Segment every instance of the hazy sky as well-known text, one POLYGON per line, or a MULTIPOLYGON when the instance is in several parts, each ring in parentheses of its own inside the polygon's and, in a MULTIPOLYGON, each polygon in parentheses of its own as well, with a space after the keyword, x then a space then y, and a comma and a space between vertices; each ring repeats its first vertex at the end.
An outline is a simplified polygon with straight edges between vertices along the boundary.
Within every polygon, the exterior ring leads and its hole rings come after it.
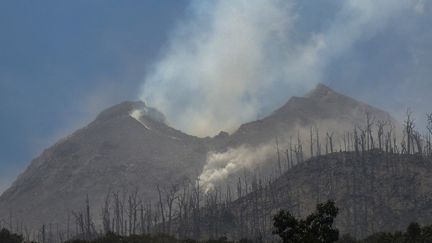
POLYGON ((169 113, 170 123, 184 130, 193 131, 178 114, 186 111, 202 124, 213 119, 212 115, 228 117, 246 104, 252 107, 227 124, 217 123, 202 127, 197 133, 213 132, 269 112, 293 95, 300 95, 317 82, 323 82, 337 90, 386 110, 398 118, 410 106, 420 120, 426 112, 431 111, 432 96, 432 4, 430 0, 339 0, 289 1, 270 0, 208 1, 151 0, 139 1, 92 0, 58 1, 0 1, 0 192, 23 170, 30 160, 55 141, 87 123, 106 107, 124 100, 149 99, 150 103, 159 104, 169 113), (224 98, 233 108, 227 114, 212 98, 227 93, 220 90, 234 88, 238 88, 224 98), (178 106, 164 102, 164 95, 171 93, 173 84, 177 84, 178 96, 178 106), (233 61, 223 53, 233 55, 241 70, 235 69, 221 75, 227 61, 233 61), (195 112, 201 109, 197 103, 211 107, 212 111, 204 116, 197 116, 195 112), (203 85, 212 88, 191 98, 190 93, 203 85), (233 38, 225 38, 228 32, 233 38))

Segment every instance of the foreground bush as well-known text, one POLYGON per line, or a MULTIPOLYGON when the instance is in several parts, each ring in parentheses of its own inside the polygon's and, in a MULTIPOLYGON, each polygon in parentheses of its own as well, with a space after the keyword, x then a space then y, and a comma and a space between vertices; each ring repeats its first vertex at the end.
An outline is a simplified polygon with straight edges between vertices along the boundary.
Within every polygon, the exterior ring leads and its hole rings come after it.
MULTIPOLYGON (((82 240, 71 240, 64 243, 236 243, 232 241, 228 241, 226 237, 222 237, 216 240, 198 241, 190 239, 180 240, 172 236, 162 234, 158 235, 146 235, 148 234, 141 235, 121 236, 113 233, 109 233, 104 236, 90 241, 82 240)), ((238 243, 251 243, 250 241, 246 240, 242 240, 238 243)))
POLYGON ((412 223, 407 227, 406 232, 397 231, 392 233, 386 232, 379 232, 372 235, 362 240, 355 240, 349 236, 345 236, 341 238, 338 242, 343 243, 432 243, 432 225, 422 227, 417 223, 412 223))
POLYGON ((329 201, 324 204, 318 204, 316 211, 304 219, 297 219, 288 211, 282 210, 274 216, 274 229, 273 234, 278 234, 284 243, 302 243, 306 242, 311 243, 327 243, 336 242, 339 238, 339 232, 333 225, 336 217, 338 213, 338 209, 333 201, 329 201))
POLYGON ((23 237, 20 235, 9 232, 7 229, 1 229, 0 234, 0 242, 3 243, 22 243, 23 241, 23 237))

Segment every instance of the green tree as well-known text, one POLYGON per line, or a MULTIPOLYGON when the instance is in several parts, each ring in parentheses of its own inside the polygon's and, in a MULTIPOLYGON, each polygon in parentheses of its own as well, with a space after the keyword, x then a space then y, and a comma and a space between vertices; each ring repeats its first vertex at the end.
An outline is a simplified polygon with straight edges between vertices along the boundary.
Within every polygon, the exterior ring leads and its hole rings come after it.
POLYGON ((333 201, 329 201, 325 203, 318 204, 315 212, 310 215, 305 219, 296 219, 289 211, 281 210, 274 217, 274 229, 273 234, 279 235, 282 239, 284 243, 298 243, 302 242, 317 243, 327 243, 336 242, 339 237, 339 232, 333 225, 336 217, 338 213, 338 209, 333 201))
POLYGON ((22 243, 23 241, 23 237, 20 235, 12 233, 6 229, 2 229, 0 232, 0 242, 3 243, 22 243))
POLYGON ((406 234, 407 238, 407 242, 411 243, 420 242, 420 241, 422 234, 422 230, 419 224, 417 223, 412 223, 408 226, 406 234))
POLYGON ((341 243, 356 243, 358 242, 355 238, 348 234, 345 234, 336 242, 341 243))

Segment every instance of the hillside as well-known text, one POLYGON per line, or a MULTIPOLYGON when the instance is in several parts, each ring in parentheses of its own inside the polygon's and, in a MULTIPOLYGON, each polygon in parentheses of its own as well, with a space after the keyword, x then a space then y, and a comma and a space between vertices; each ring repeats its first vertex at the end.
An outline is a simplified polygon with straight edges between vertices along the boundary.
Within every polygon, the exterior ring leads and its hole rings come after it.
POLYGON ((404 155, 387 153, 377 150, 357 154, 353 152, 339 152, 313 158, 297 165, 277 179, 268 184, 258 179, 252 182, 253 192, 233 202, 229 207, 231 212, 235 217, 235 227, 230 226, 235 231, 229 231, 234 235, 265 235, 271 232, 271 217, 280 209, 288 209, 296 216, 304 217, 314 210, 316 204, 330 199, 335 201, 340 210, 336 224, 342 233, 348 233, 359 238, 381 231, 393 232, 397 230, 403 230, 412 222, 418 222, 423 225, 432 224, 432 160, 419 155, 404 155))

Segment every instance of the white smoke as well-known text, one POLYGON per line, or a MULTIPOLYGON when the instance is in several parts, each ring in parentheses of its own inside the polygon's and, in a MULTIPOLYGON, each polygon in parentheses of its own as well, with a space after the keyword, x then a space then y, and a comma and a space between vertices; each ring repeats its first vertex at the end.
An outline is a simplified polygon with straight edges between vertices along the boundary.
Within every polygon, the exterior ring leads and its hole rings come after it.
MULTIPOLYGON (((318 33, 311 33, 306 40, 296 37, 296 20, 298 13, 295 0, 224 0, 216 1, 192 0, 188 19, 178 26, 174 32, 160 59, 146 76, 140 97, 148 104, 162 111, 170 124, 186 132, 200 136, 213 135, 222 130, 234 131, 242 122, 253 120, 266 109, 274 109, 286 101, 289 96, 309 89, 321 80, 325 69, 331 61, 349 50, 357 41, 369 38, 386 26, 387 22, 403 10, 413 8, 417 1, 411 0, 350 0, 340 1, 338 10, 330 24, 318 33)), ((315 16, 301 16, 306 18, 315 16)))
POLYGON ((143 115, 143 114, 142 110, 136 109, 135 109, 131 111, 129 115, 133 118, 138 121, 140 121, 140 120, 143 115))
POLYGON ((275 148, 269 144, 256 147, 243 146, 233 149, 232 147, 225 152, 220 153, 210 152, 207 157, 207 163, 204 168, 202 173, 199 177, 201 183, 204 191, 208 191, 214 188, 217 183, 226 179, 232 174, 240 171, 246 168, 254 168, 275 154, 275 148))

